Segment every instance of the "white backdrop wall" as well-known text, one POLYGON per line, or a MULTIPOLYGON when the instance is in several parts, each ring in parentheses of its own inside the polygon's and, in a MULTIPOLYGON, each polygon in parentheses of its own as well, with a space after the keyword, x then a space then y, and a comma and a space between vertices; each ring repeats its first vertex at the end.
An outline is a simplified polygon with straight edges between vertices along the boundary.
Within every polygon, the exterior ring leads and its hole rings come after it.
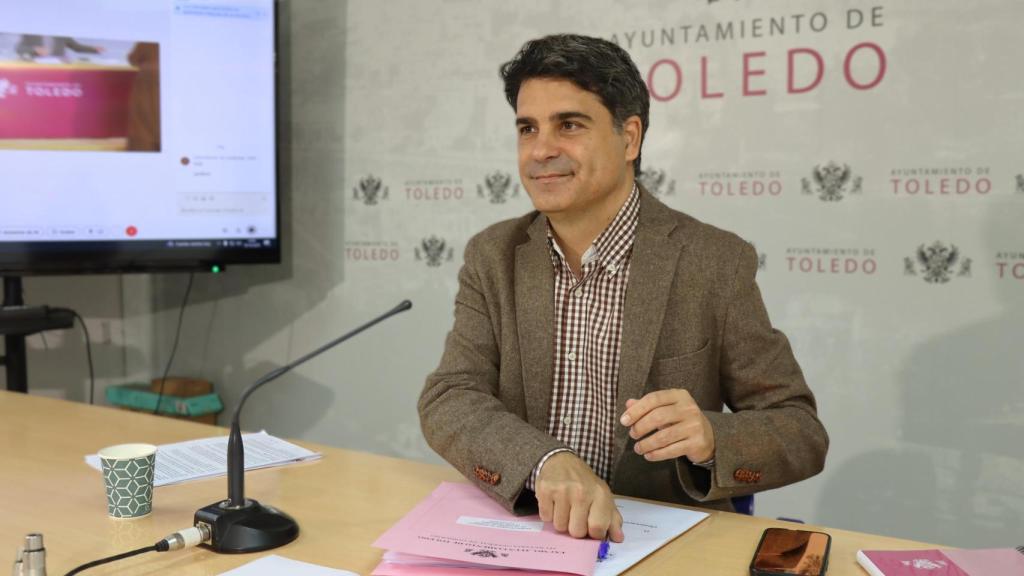
MULTIPOLYGON (((529 200, 517 184, 513 114, 503 99, 497 68, 528 38, 555 32, 578 32, 616 40, 630 52, 655 93, 644 157, 645 179, 666 204, 738 233, 755 244, 764 262, 758 276, 773 322, 790 336, 833 440, 824 474, 797 485, 757 496, 757 513, 963 546, 1019 545, 1024 539, 1024 360, 1019 346, 1024 298, 1024 242, 1019 227, 1024 208, 1024 81, 1017 66, 1024 5, 1014 0, 787 1, 747 0, 516 2, 453 0, 297 1, 287 5, 284 83, 287 263, 283 266, 231 270, 223 276, 199 276, 174 372, 204 376, 216 382, 229 406, 246 383, 408 297, 415 309, 311 363, 253 398, 243 420, 247 428, 405 457, 437 461, 420 436, 414 404, 425 376, 437 363, 450 322, 458 268, 467 238, 488 224, 530 210, 529 200)), ((125 373, 160 372, 168 354, 184 277, 125 279, 126 333, 138 335, 152 355, 126 360, 125 373)))

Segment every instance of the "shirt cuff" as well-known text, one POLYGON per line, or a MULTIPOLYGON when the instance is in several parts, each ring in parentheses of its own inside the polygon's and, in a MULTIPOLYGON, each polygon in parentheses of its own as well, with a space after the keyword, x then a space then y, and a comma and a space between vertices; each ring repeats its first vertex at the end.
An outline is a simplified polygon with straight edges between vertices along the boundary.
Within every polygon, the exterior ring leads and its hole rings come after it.
POLYGON ((536 480, 540 473, 542 468, 549 458, 554 455, 561 452, 574 452, 570 449, 566 448, 556 448, 546 453, 534 468, 526 483, 526 488, 534 492, 536 491, 535 488, 536 480))
POLYGON ((693 465, 710 470, 714 468, 715 458, 713 457, 708 460, 704 462, 694 462, 693 465))

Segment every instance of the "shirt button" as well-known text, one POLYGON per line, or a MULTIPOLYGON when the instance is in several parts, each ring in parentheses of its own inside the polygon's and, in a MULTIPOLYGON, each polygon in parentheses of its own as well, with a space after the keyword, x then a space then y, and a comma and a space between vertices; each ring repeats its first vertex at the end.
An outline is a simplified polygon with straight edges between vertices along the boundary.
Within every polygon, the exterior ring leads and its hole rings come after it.
POLYGON ((562 423, 567 426, 572 424, 572 418, 568 416, 566 416, 562 418, 562 423))
POLYGON ((617 266, 613 264, 608 266, 607 269, 609 273, 613 275, 618 271, 618 267, 617 266))
POLYGON ((580 288, 573 290, 573 295, 574 297, 579 298, 583 295, 583 290, 580 288))
POLYGON ((577 358, 575 357, 577 357, 575 352, 569 352, 567 355, 568 360, 573 361, 577 358))

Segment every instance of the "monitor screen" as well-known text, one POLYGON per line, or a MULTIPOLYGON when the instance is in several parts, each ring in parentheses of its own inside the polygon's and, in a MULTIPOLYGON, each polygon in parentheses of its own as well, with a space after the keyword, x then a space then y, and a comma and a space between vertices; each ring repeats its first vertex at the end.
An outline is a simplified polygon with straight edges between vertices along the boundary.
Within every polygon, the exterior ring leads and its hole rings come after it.
POLYGON ((190 269, 226 264, 280 261, 275 136, 275 14, 272 0, 0 0, 0 163, 0 274, 19 274, 190 269))

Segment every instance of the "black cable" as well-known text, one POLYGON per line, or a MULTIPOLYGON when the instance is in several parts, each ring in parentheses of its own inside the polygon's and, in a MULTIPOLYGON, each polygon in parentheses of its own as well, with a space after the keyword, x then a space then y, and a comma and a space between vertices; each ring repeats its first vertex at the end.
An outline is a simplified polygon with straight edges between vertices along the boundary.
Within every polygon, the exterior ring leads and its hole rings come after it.
POLYGON ((161 400, 164 394, 164 387, 175 356, 179 341, 182 325, 183 318, 193 284, 194 277, 194 273, 190 273, 187 285, 179 312, 176 331, 170 356, 168 359, 160 384, 157 402, 152 414, 158 414, 161 400))
MULTIPOLYGON (((90 405, 94 404, 95 381, 94 374, 94 368, 91 350, 91 339, 85 322, 78 312, 72 310, 72 313, 78 321, 83 331, 87 352, 87 357, 90 381, 89 398, 89 403, 90 405)), ((44 337, 44 344, 45 342, 45 335, 44 337)))
POLYGON ((168 550, 168 545, 165 540, 156 544, 116 555, 111 556, 90 562, 79 566, 68 572, 65 576, 72 576, 88 569, 101 565, 141 554, 153 551, 159 552, 168 550))

